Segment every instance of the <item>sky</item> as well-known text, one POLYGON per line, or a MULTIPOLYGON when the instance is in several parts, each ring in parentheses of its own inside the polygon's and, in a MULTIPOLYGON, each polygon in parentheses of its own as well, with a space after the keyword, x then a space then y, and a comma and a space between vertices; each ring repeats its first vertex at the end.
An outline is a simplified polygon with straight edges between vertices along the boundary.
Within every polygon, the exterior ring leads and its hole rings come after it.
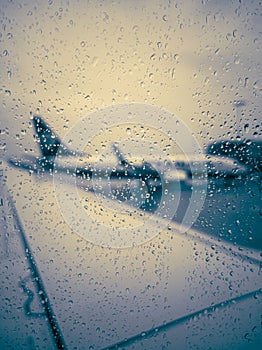
POLYGON ((257 1, 161 1, 157 0, 129 1, 13 1, 1 0, 0 18, 1 24, 0 40, 1 78, 0 92, 1 100, 0 112, 1 122, 1 149, 4 157, 25 152, 35 154, 36 148, 32 135, 31 120, 33 114, 40 114, 63 137, 78 121, 94 112, 112 105, 137 102, 160 107, 175 115, 186 123, 203 148, 215 140, 243 138, 261 139, 261 19, 261 3, 257 1))

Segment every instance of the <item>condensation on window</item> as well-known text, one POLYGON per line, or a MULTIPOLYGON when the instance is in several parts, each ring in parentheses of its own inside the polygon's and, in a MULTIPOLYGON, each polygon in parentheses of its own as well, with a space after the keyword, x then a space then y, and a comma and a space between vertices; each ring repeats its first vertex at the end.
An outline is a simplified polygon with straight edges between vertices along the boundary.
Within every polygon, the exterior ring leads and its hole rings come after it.
POLYGON ((261 274, 262 252, 261 221, 262 216, 261 195, 262 145, 261 102, 261 1, 166 1, 156 0, 78 1, 56 0, 16 1, 2 0, 0 10, 1 138, 0 142, 1 216, 1 313, 0 348, 39 349, 111 349, 116 348, 139 349, 258 349, 261 345, 261 274))

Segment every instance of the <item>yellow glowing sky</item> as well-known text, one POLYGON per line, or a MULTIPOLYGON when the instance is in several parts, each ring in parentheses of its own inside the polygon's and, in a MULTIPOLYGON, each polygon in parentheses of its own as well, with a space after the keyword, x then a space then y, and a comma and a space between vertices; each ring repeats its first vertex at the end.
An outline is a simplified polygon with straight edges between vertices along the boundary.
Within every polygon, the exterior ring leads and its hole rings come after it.
POLYGON ((3 141, 6 154, 23 152, 25 149, 35 151, 30 125, 30 113, 37 113, 43 116, 61 136, 78 121, 93 111, 115 104, 130 102, 141 102, 162 107, 184 120, 203 146, 215 139, 236 137, 239 124, 243 131, 244 124, 249 124, 243 136, 249 138, 260 137, 253 133, 261 133, 261 90, 260 86, 261 66, 261 23, 259 19, 260 7, 256 1, 242 4, 238 1, 189 1, 165 1, 155 0, 133 1, 12 1, 2 0, 0 13, 1 25, 1 108, 1 127, 7 136, 3 141), (245 106, 235 107, 235 102, 245 100, 245 106), (235 122, 243 113, 243 121, 235 122))

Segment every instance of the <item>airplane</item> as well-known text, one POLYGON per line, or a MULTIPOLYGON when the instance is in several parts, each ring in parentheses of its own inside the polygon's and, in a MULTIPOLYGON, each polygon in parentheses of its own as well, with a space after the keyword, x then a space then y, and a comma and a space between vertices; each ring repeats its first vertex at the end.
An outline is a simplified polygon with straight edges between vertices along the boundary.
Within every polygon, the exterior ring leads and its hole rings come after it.
POLYGON ((221 156, 225 156, 229 158, 237 159, 239 163, 244 164, 248 168, 250 172, 262 172, 262 140, 241 139, 243 140, 229 140, 217 141, 208 145, 207 149, 207 153, 211 155, 221 156))
MULTIPOLYGON (((80 238, 63 221, 50 181, 40 185, 48 200, 41 201, 41 216, 38 195, 26 196, 29 192, 37 194, 39 190, 39 183, 34 181, 25 173, 17 180, 24 186, 14 186, 12 173, 16 174, 15 169, 3 169, 7 188, 1 188, 2 197, 0 230, 2 266, 1 272, 2 290, 0 341, 0 348, 21 348, 21 343, 24 349, 40 348, 51 349, 83 348, 104 349, 130 348, 139 349, 159 349, 165 347, 183 349, 195 348, 208 349, 231 349, 261 349, 262 330, 261 325, 261 257, 259 249, 255 251, 204 234, 191 228, 187 233, 181 235, 180 226, 173 222, 149 242, 126 249, 106 249, 80 238), (51 211, 59 215, 50 215, 50 200, 55 204, 51 211)), ((148 229, 153 230, 155 225, 145 212, 145 219, 148 229)), ((105 235, 108 226, 100 225, 99 235, 105 235)), ((87 196, 91 203, 95 198, 90 191, 87 196)))
POLYGON ((36 157, 25 155, 19 159, 12 158, 8 160, 9 164, 37 173, 42 172, 47 173, 59 172, 89 180, 95 175, 106 180, 139 180, 147 190, 150 198, 155 191, 162 191, 165 186, 173 182, 184 181, 190 181, 197 178, 201 180, 205 181, 207 177, 216 178, 239 178, 247 173, 247 168, 234 159, 209 155, 188 156, 182 155, 176 155, 163 158, 158 160, 150 159, 146 161, 141 157, 134 157, 127 160, 115 142, 112 147, 116 158, 108 160, 105 165, 100 166, 91 155, 72 150, 68 146, 64 145, 59 137, 43 119, 38 115, 34 115, 33 119, 33 123, 39 145, 40 156, 36 157))
MULTIPOLYGON (((181 234, 179 225, 173 222, 151 242, 131 249, 108 249, 105 254, 105 249, 76 238, 67 225, 61 225, 61 216, 49 219, 49 224, 40 226, 43 216, 39 215, 38 196, 26 197, 19 195, 17 201, 18 208, 25 207, 35 219, 35 229, 25 220, 26 212, 21 211, 21 222, 14 204, 3 201, 7 217, 15 222, 6 228, 14 235, 6 235, 5 239, 22 237, 23 246, 9 242, 18 262, 30 262, 31 280, 24 278, 25 273, 21 271, 20 289, 5 288, 5 294, 14 299, 14 303, 8 302, 2 312, 7 320, 2 326, 2 338, 12 344, 18 344, 26 338, 33 344, 45 344, 49 348, 66 349, 66 345, 85 348, 87 343, 90 348, 111 349, 133 347, 140 349, 148 348, 155 349, 161 348, 165 344, 183 349, 194 346, 198 348, 204 338, 206 347, 226 348, 229 343, 232 349, 244 348, 248 341, 254 349, 261 345, 260 315, 261 291, 261 258, 258 252, 249 252, 245 249, 218 240, 191 229, 185 234, 181 234), (32 298, 31 294, 35 289, 40 295, 43 308, 42 317, 33 319, 35 311, 33 306, 27 307, 32 298), (17 313, 24 322, 11 340, 9 324, 17 326, 17 313), (25 242, 24 232, 29 228, 33 238, 25 242), (21 259, 22 253, 17 254, 18 248, 24 249, 27 259, 21 259), (228 331, 228 325, 235 319, 235 326, 228 331), (44 253, 33 256, 33 252, 42 249, 44 253), (19 304, 21 291, 24 295, 24 302, 19 304), (157 257, 152 260, 152 253, 157 250, 157 257), (42 288, 31 288, 33 282, 42 288), (63 240, 53 232, 63 234, 63 240), (27 313, 22 319, 20 310, 27 313), (31 200, 31 206, 23 205, 31 200), (50 264, 42 259, 50 258, 50 264), (39 263, 38 270, 32 265, 39 263), (50 247, 56 246, 55 253, 50 247), (46 277, 41 283, 40 276, 46 277), (225 336, 221 338, 221 329, 225 336), (49 296, 50 303, 45 302, 49 296), (49 287, 43 291, 43 286, 49 287), (206 334, 211 330, 211 336, 206 334), (70 272, 77 271, 77 275, 70 272)), ((33 172, 53 173, 58 171, 87 180, 97 171, 111 174, 112 168, 104 167, 95 170, 96 164, 91 155, 73 151, 66 147, 41 118, 35 116, 34 125, 38 138, 41 155, 37 157, 24 157, 19 160, 10 160, 10 163, 33 172), (80 165, 74 166, 76 157, 81 159, 80 165)), ((154 177, 155 173, 139 168, 143 162, 142 158, 126 159, 115 143, 112 147, 118 161, 112 178, 118 182, 124 174, 129 179, 143 180, 157 184, 158 178, 154 177)), ((176 166, 189 177, 190 163, 186 158, 174 156, 159 162, 159 166, 170 166, 171 171, 176 166)), ((24 181, 23 192, 37 193, 39 184, 34 182, 24 181)), ((46 182, 44 192, 50 194, 56 212, 58 207, 50 190, 51 183, 46 182)), ((9 259, 4 265, 17 268, 22 264, 14 264, 14 259, 9 259)), ((152 230, 154 225, 145 212, 147 229, 152 230)), ((101 225, 99 234, 103 235, 108 227, 101 225)), ((91 191, 87 196, 91 203, 94 199, 94 195, 91 191)), ((198 160, 201 167, 205 158, 195 158, 191 161, 198 160)), ((43 213, 49 204, 49 200, 43 203, 43 213)), ((157 173, 166 180, 168 175, 157 173)), ((5 279, 5 286, 10 284, 9 280, 5 279)), ((214 177, 222 172, 214 172, 214 177)), ((6 176, 11 185, 11 177, 6 176)), ((5 228, 6 224, 3 219, 2 224, 5 228)), ((27 265, 24 271, 28 273, 27 265)))

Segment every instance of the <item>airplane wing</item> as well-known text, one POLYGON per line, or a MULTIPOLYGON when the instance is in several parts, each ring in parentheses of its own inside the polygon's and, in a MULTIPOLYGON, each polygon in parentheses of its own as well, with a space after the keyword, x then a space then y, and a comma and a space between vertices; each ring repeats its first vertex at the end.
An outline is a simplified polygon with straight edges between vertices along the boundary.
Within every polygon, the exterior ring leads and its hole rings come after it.
POLYGON ((0 345, 1 349, 33 349, 37 348, 48 349, 54 349, 63 344, 63 339, 47 296, 44 285, 31 249, 14 204, 5 185, 1 181, 1 204, 0 208, 1 218, 0 243, 1 277, 1 295, 0 314, 1 318, 0 335, 0 345))
MULTIPOLYGON (((176 347, 180 349, 195 348, 201 343, 203 349, 244 348, 252 344, 254 349, 260 345, 262 332, 260 324, 262 295, 261 257, 258 252, 246 249, 240 250, 232 245, 220 242, 192 229, 182 234, 179 225, 172 222, 150 240, 140 245, 123 249, 100 247, 79 234, 80 217, 75 217, 74 229, 72 229, 61 212, 56 199, 56 194, 51 182, 40 181, 12 168, 8 170, 8 185, 15 198, 18 211, 39 269, 42 274, 48 296, 66 345, 70 348, 112 349, 116 348, 139 349, 158 349, 162 346, 176 347)), ((82 204, 90 209, 90 214, 96 217, 94 227, 86 226, 86 232, 102 236, 107 233, 116 216, 108 217, 108 222, 100 222, 106 215, 100 215, 100 208, 95 194, 89 191, 82 194, 82 204)), ((150 214, 144 213, 143 220, 146 224, 148 231, 155 229, 156 223, 152 224, 150 214)), ((63 188, 65 192, 70 194, 71 189, 70 185, 65 184, 63 188)), ((70 195, 66 204, 70 205, 70 195)), ((115 230, 115 236, 121 231, 115 230)), ((137 235, 141 231, 138 226, 137 235)))

